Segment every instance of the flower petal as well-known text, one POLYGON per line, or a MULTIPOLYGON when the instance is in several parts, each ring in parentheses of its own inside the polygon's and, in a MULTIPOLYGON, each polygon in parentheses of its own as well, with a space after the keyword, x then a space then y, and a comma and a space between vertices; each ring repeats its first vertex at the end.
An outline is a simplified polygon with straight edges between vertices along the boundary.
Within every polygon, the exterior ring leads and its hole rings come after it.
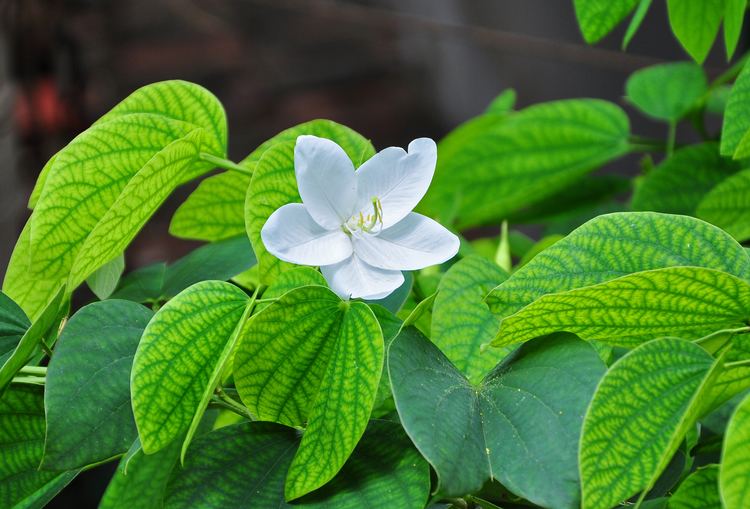
POLYGON ((418 203, 427 191, 434 173, 437 157, 437 150, 435 142, 428 138, 419 138, 409 144, 408 153, 397 147, 386 148, 365 162, 356 172, 357 188, 357 203, 355 211, 365 214, 372 213, 372 198, 377 197, 381 202, 383 213, 383 228, 388 228, 403 219, 418 203))
POLYGON ((304 135, 297 138, 294 154, 295 172, 300 195, 310 215, 321 226, 329 230, 337 229, 353 215, 356 198, 356 183, 353 163, 341 147, 333 141, 309 135, 304 135))
POLYGON ((415 270, 445 262, 454 256, 459 251, 459 238, 434 220, 416 213, 410 213, 398 223, 390 228, 382 231, 377 235, 364 235, 352 238, 355 254, 369 264, 383 269, 398 270, 415 270))
POLYGON ((264 225, 261 231, 261 237, 264 245, 271 254, 284 261, 305 265, 328 265, 344 260, 352 255, 352 244, 349 237, 340 229, 332 230, 326 230, 313 220, 305 205, 296 203, 282 206, 271 215, 264 225))
POLYGON ((374 300, 386 297, 401 285, 404 281, 403 274, 399 271, 383 270, 369 265, 354 255, 345 260, 335 264, 321 267, 321 271, 332 290, 344 299, 353 298, 360 298, 374 300))

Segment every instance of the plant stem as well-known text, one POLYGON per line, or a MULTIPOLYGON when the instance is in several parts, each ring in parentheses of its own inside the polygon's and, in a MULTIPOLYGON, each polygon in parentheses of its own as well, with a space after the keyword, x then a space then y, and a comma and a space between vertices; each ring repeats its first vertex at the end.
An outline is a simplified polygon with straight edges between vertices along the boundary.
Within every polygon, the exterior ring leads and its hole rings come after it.
POLYGON ((714 338, 721 335, 728 334, 737 334, 746 333, 750 332, 750 326, 746 326, 740 328, 720 330, 707 335, 698 339, 693 342, 697 344, 701 344, 714 338))
POLYGON ((744 55, 731 67, 712 81, 709 87, 709 90, 712 90, 718 87, 735 79, 739 74, 742 70, 745 64, 750 56, 750 51, 744 55))
POLYGON ((239 403, 229 396, 221 387, 217 387, 215 396, 214 397, 214 402, 249 420, 255 420, 255 416, 243 405, 239 403))
POLYGON ((207 153, 201 152, 199 157, 204 161, 214 164, 217 167, 251 176, 254 172, 248 168, 242 166, 229 160, 212 155, 207 153))
POLYGON ((45 377, 47 372, 47 367, 43 366, 24 366, 19 370, 19 374, 25 375, 38 376, 45 377))
POLYGON ((726 363, 722 366, 725 368, 730 368, 747 366, 750 367, 750 359, 744 359, 746 360, 735 361, 726 363))
POLYGON ((45 385, 46 381, 46 377, 30 376, 17 376, 12 379, 12 383, 21 383, 39 385, 45 385))

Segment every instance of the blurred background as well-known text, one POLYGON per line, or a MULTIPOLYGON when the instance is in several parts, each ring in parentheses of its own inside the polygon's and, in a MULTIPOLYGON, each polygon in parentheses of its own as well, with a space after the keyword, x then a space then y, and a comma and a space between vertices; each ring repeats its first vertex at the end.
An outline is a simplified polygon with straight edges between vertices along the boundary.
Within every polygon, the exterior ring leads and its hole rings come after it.
MULTIPOLYGON (((134 89, 154 81, 178 78, 200 83, 217 95, 228 111, 231 159, 239 160, 276 132, 309 119, 328 118, 349 126, 370 138, 378 149, 391 145, 405 146, 419 135, 438 139, 465 120, 480 113, 497 94, 507 88, 517 89, 519 107, 550 100, 580 97, 604 98, 621 104, 625 81, 630 73, 648 65, 687 58, 669 30, 665 2, 655 2, 626 54, 618 49, 627 22, 594 48, 585 46, 579 32, 570 0, 0 0, 0 278, 4 273, 12 247, 28 215, 26 201, 39 171, 52 154, 134 89)), ((128 270, 159 260, 174 260, 194 245, 166 235, 171 214, 195 185, 181 187, 139 236, 127 254, 128 270)), ((95 507, 114 466, 107 466, 81 475, 50 507, 95 507)), ((646 120, 627 106, 635 134, 664 137, 666 127, 646 120)), ((717 43, 705 66, 710 77, 727 68, 721 43, 717 43)), ((621 160, 610 171, 633 174, 639 171, 637 156, 621 160)), ((747 51, 748 39, 745 33, 736 54, 747 51)))

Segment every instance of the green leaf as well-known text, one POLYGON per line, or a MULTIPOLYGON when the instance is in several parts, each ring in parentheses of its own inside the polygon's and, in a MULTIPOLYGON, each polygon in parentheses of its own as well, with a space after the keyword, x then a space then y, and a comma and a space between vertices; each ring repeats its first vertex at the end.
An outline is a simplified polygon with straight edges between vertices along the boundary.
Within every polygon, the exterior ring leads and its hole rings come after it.
POLYGON ((284 478, 300 440, 295 430, 277 424, 261 422, 246 422, 217 430, 196 441, 186 460, 184 470, 174 470, 165 504, 166 509, 202 507, 222 508, 257 507, 328 509, 357 509, 363 507, 387 507, 391 509, 422 509, 426 503, 429 490, 429 468, 419 456, 397 424, 384 421, 372 421, 359 445, 340 473, 329 485, 291 505, 284 501, 284 478))
POLYGON ((722 509, 722 505, 719 493, 719 469, 718 465, 710 465, 698 469, 687 477, 680 485, 669 500, 668 505, 668 509, 722 509))
POLYGON ((60 472, 42 471, 38 469, 42 457, 45 434, 45 420, 42 388, 29 385, 12 386, 0 399, 0 507, 12 509, 23 509, 42 508, 77 475, 77 471, 60 472))
MULTIPOLYGON (((247 191, 251 181, 251 176, 236 172, 227 172, 205 179, 177 210, 170 225, 170 233, 178 237, 211 241, 220 240, 245 233, 244 207, 247 191)), ((340 145, 355 163, 359 164, 374 154, 374 149, 370 143, 353 130, 329 120, 312 120, 285 130, 263 143, 242 161, 238 163, 252 172, 266 150, 276 144, 286 142, 295 142, 298 136, 306 134, 331 139, 340 145)))
POLYGON ((596 285, 543 296, 518 312, 504 319, 492 344, 501 347, 529 340, 552 332, 565 331, 579 335, 583 339, 599 341, 616 346, 633 347, 647 340, 668 335, 675 335, 697 339, 712 331, 738 326, 750 320, 750 284, 732 275, 715 270, 695 267, 672 267, 635 273, 596 285))
POLYGON ((696 212, 697 216, 722 228, 739 241, 744 241, 750 239, 750 169, 747 169, 725 179, 710 191, 699 204, 696 212))
POLYGON ((590 171, 626 153, 628 148, 629 122, 623 111, 615 105, 604 101, 583 99, 560 101, 537 105, 511 115, 484 115, 460 127, 441 141, 438 147, 438 163, 433 183, 420 207, 430 215, 453 218, 460 228, 494 222, 523 207, 543 199, 565 188, 590 171))
POLYGON ((650 7, 652 0, 640 0, 640 1, 636 10, 632 17, 622 41, 621 48, 624 52, 642 23, 642 22, 650 7))
POLYGON ((593 44, 599 41, 617 26, 635 7, 639 0, 621 0, 613 2, 610 0, 574 0, 575 11, 579 26, 584 38, 588 44, 593 44))
POLYGON ((579 486, 577 472, 577 447, 583 415, 598 382, 606 368, 594 350, 587 344, 569 335, 561 334, 525 345, 506 359, 475 388, 436 347, 411 327, 402 331, 389 348, 388 367, 400 420, 415 445, 436 470, 439 481, 437 496, 461 496, 478 491, 487 480, 494 478, 515 494, 541 506, 573 509, 579 506, 579 486))
POLYGON ((45 396, 47 427, 43 465, 45 469, 64 470, 82 467, 104 461, 126 452, 137 436, 130 396, 130 376, 133 357, 144 329, 153 315, 150 310, 134 302, 115 300, 92 303, 78 311, 67 323, 57 344, 47 372, 45 396))
POLYGON ((22 309, 11 299, 0 291, 0 366, 4 363, 11 354, 30 325, 29 321, 22 309))
POLYGON ((489 294, 487 302, 493 312, 502 317, 510 315, 543 295, 601 283, 630 273, 673 266, 693 266, 706 267, 724 271, 744 279, 750 279, 750 257, 728 234, 705 222, 689 217, 648 212, 626 212, 603 215, 591 220, 537 256, 489 294))
MULTIPOLYGON (((724 367, 717 375, 705 399, 706 407, 710 410, 720 407, 724 403, 730 400, 750 387, 750 364, 746 364, 750 361, 750 337, 746 334, 730 335, 716 337, 722 342, 721 348, 724 348, 725 342, 731 338, 728 349, 723 352, 724 367)), ((706 344, 702 344, 703 348, 708 348, 706 344)))
POLYGON ((508 113, 508 112, 512 111, 516 103, 517 98, 517 94, 515 90, 511 88, 505 90, 492 100, 485 111, 485 113, 498 114, 508 113))
POLYGON ((270 305, 272 299, 277 299, 286 293, 297 288, 305 286, 327 286, 325 279, 319 271, 311 267, 296 267, 281 274, 263 293, 263 300, 268 302, 259 302, 256 308, 258 312, 270 305))
POLYGON ((652 66, 637 71, 630 76, 626 83, 626 99, 643 113, 653 118, 670 122, 675 122, 687 115, 708 90, 707 78, 701 67, 689 62, 676 62, 652 66))
POLYGON ((670 25, 675 36, 687 52, 698 64, 702 64, 706 58, 716 38, 725 8, 724 0, 667 0, 669 19, 670 25))
POLYGON ((374 404, 383 364, 383 336, 377 320, 367 305, 359 302, 344 302, 326 287, 306 286, 286 293, 251 320, 236 353, 234 365, 235 383, 243 402, 257 418, 289 425, 308 424, 300 446, 290 467, 285 489, 287 501, 296 499, 326 484, 341 468, 362 436, 374 404))
POLYGON ((740 38, 746 10, 747 6, 747 0, 725 0, 724 36, 727 60, 731 60, 733 56, 740 38))
POLYGON ((0 395, 8 385, 19 370, 31 359, 40 343, 50 330, 57 322, 63 298, 64 291, 64 287, 60 287, 56 294, 42 311, 39 317, 33 321, 30 327, 26 330, 13 351, 6 359, 0 368, 0 395))
POLYGON ((709 191, 723 180, 741 168, 737 162, 720 156, 718 152, 718 144, 710 142, 679 149, 637 181, 631 204, 632 210, 646 210, 676 214, 694 215, 700 202, 709 191))
POLYGON ((110 298, 129 300, 136 302, 143 302, 158 301, 163 294, 164 279, 166 274, 167 266, 166 262, 160 262, 134 270, 127 274, 120 280, 117 288, 110 298))
POLYGON ((183 435, 199 421, 207 403, 207 395, 212 394, 223 364, 237 336, 239 324, 248 303, 248 298, 242 290, 230 284, 217 281, 205 281, 192 286, 175 297, 157 312, 144 331, 134 359, 131 380, 132 404, 141 442, 147 455, 163 448, 175 439, 183 435))
POLYGON ((746 63, 733 86, 728 99, 725 111, 721 136, 721 145, 720 150, 722 155, 727 156, 735 156, 735 153, 741 141, 750 128, 750 115, 747 114, 750 109, 750 64, 746 63))
POLYGON ((728 424, 724 439, 719 477, 721 497, 726 509, 741 509, 747 507, 750 503, 750 394, 742 400, 735 410, 728 424))
POLYGON ((431 329, 433 342, 441 349, 452 363, 473 382, 479 382, 497 363, 507 352, 495 349, 481 350, 482 345, 492 340, 500 322, 489 310, 483 300, 489 291, 507 278, 508 274, 492 262, 475 255, 463 259, 451 267, 440 281, 434 304, 431 329))
POLYGON ((580 446, 580 468, 582 484, 583 509, 608 509, 637 493, 651 488, 676 451, 689 428, 693 426, 699 415, 702 394, 709 384, 716 361, 699 346, 681 339, 665 338, 646 343, 626 354, 611 367, 598 386, 585 418, 580 446))
POLYGON ((101 300, 107 299, 113 293, 117 286, 124 271, 125 265, 124 255, 121 254, 102 266, 89 276, 86 281, 89 287, 96 296, 101 300))

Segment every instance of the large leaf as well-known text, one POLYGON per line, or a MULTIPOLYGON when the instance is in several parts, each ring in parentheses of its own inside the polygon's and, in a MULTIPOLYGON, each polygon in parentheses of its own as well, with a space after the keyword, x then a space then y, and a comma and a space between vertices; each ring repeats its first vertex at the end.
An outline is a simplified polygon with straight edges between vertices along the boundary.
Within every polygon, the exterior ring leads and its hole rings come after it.
POLYGON ((706 58, 715 40, 725 9, 725 0, 667 0, 669 20, 673 33, 687 52, 697 63, 702 64, 706 58))
POLYGON ((631 74, 626 83, 626 98, 642 112, 650 117, 671 122, 676 122, 687 114, 703 96, 707 92, 708 86, 706 76, 701 67, 695 64, 687 62, 676 62, 648 67, 631 74))
POLYGON ((175 470, 170 483, 165 505, 167 509, 205 507, 233 509, 240 507, 273 507, 281 509, 300 507, 315 509, 358 509, 362 507, 387 507, 391 509, 420 509, 424 507, 429 490, 429 470, 427 465, 413 448, 397 424, 385 421, 372 421, 359 445, 340 473, 329 485, 292 505, 286 503, 284 497, 284 478, 300 441, 294 429, 271 423, 251 422, 234 425, 213 432, 195 442, 193 451, 187 456, 184 468, 175 470))
POLYGON ((750 320, 750 284, 732 275, 710 269, 694 267, 672 267, 636 273, 593 286, 542 296, 533 303, 503 320, 499 331, 492 344, 496 346, 506 346, 558 331, 572 332, 587 340, 596 340, 618 346, 633 347, 646 340, 668 335, 698 338, 712 331, 738 326, 750 320))
POLYGON ((458 129, 441 141, 438 148, 438 162, 434 181, 421 206, 428 214, 454 219, 460 228, 496 221, 521 208, 560 191, 588 172, 626 153, 628 149, 629 122, 623 111, 614 104, 598 100, 568 100, 536 105, 511 115, 485 115, 458 129))
POLYGON ((719 155, 717 143, 711 142, 688 146, 677 151, 637 181, 631 204, 632 210, 646 210, 676 214, 694 215, 700 202, 709 191, 723 180, 740 169, 739 164, 719 155))
POLYGON ((699 204, 696 213, 699 217, 720 227, 729 233, 740 242, 750 239, 750 168, 731 176, 712 189, 699 204))
POLYGON ((11 388, 0 399, 0 507, 12 509, 23 509, 42 508, 48 502, 75 477, 78 471, 41 471, 37 468, 42 458, 45 434, 45 421, 42 388, 30 385, 18 385, 11 388))
POLYGON ((16 248, 19 252, 13 259, 11 273, 28 272, 34 281, 30 287, 16 277, 6 278, 4 288, 30 315, 34 315, 49 297, 50 287, 55 287, 67 279, 71 270, 77 265, 73 282, 79 282, 92 271, 116 256, 164 197, 166 191, 209 169, 212 165, 198 162, 175 166, 175 159, 200 151, 223 157, 226 147, 226 125, 222 107, 214 96, 199 86, 181 81, 170 81, 150 85, 137 90, 59 152, 45 169, 35 191, 39 198, 29 223, 28 235, 16 248), (79 254, 93 230, 99 240, 90 240, 98 247, 101 241, 107 241, 101 252, 89 246, 79 254), (149 207, 140 207, 139 198, 145 199, 149 207), (125 218, 121 224, 116 217, 125 218))
POLYGON ((350 455, 364 431, 374 403, 383 365, 383 336, 379 325, 371 310, 364 303, 343 301, 328 289, 320 286, 306 286, 286 293, 251 320, 237 351, 234 363, 235 383, 243 402, 258 419, 299 426, 308 423, 300 447, 291 463, 285 489, 287 500, 296 499, 322 486, 335 476, 350 455))
POLYGON ((579 26, 586 42, 590 44, 594 44, 604 37, 622 21, 635 7, 639 0, 620 0, 616 1, 606 0, 574 0, 575 11, 579 26))
POLYGON ((134 302, 115 300, 109 300, 88 305, 76 313, 67 323, 58 342, 47 372, 45 396, 47 427, 43 465, 45 469, 61 470, 79 468, 106 460, 126 452, 137 436, 130 396, 130 376, 133 358, 143 331, 153 314, 150 310, 134 302))
POLYGON ((732 88, 725 110, 721 138, 721 154, 727 156, 734 156, 741 142, 750 128, 750 115, 747 114, 750 109, 750 66, 746 63, 742 71, 736 80, 732 88))
POLYGON ((605 367, 591 346, 570 335, 558 335, 527 344, 502 362, 478 387, 473 386, 437 348, 412 327, 402 331, 389 348, 388 365, 395 401, 402 424, 416 446, 435 469, 439 479, 438 494, 442 496, 460 496, 478 491, 487 480, 494 478, 515 494, 544 507, 576 509, 579 505, 579 486, 577 472, 577 447, 583 415, 605 367))
POLYGON ((536 256, 533 260, 513 274, 509 279, 492 291, 487 300, 492 311, 501 316, 508 316, 543 295, 596 284, 635 272, 674 266, 697 266, 721 270, 745 279, 750 279, 750 257, 734 239, 719 229, 705 222, 689 217, 647 212, 612 213, 598 217, 581 226, 565 238, 536 256))
POLYGON ((720 486, 721 496, 725 509, 741 509, 750 506, 750 396, 748 394, 736 408, 727 427, 723 446, 720 470, 720 486))
MULTIPOLYGON (((251 175, 237 172, 227 172, 205 179, 177 210, 170 225, 170 233, 178 237, 212 241, 220 240, 245 233, 244 207, 247 190, 251 181, 251 175)), ((312 120, 285 130, 266 141, 239 163, 251 173, 265 151, 275 144, 285 142, 294 142, 298 136, 307 134, 330 139, 339 144, 357 165, 374 154, 374 150, 369 142, 357 133, 346 127, 329 120, 312 120)))
POLYGON ((240 323, 248 304, 248 298, 242 290, 230 284, 217 281, 205 281, 192 286, 171 300, 157 312, 144 331, 134 358, 131 379, 133 409, 143 449, 148 454, 158 451, 196 426, 214 389, 224 363, 239 333, 240 323))
POLYGON ((652 341, 632 350, 613 365, 599 384, 584 421, 580 447, 580 466, 584 509, 609 509, 638 492, 650 489, 677 449, 685 434, 698 418, 701 407, 701 397, 709 384, 716 361, 698 345, 681 339, 667 338, 652 341))
POLYGON ((719 494, 718 480, 719 474, 719 470, 718 465, 711 465, 701 468, 690 474, 680 485, 669 500, 668 509, 721 509, 723 508, 719 494))
POLYGON ((499 325, 499 321, 489 310, 483 300, 489 291, 507 278, 507 273, 494 263, 479 256, 474 255, 463 259, 451 267, 440 281, 433 308, 431 331, 433 341, 444 353, 453 364, 473 382, 479 382, 497 363, 505 352, 495 349, 480 350, 482 345, 490 342, 494 336, 499 325))
POLYGON ((30 325, 29 321, 22 309, 11 299, 0 291, 0 365, 2 365, 11 354, 30 325))

